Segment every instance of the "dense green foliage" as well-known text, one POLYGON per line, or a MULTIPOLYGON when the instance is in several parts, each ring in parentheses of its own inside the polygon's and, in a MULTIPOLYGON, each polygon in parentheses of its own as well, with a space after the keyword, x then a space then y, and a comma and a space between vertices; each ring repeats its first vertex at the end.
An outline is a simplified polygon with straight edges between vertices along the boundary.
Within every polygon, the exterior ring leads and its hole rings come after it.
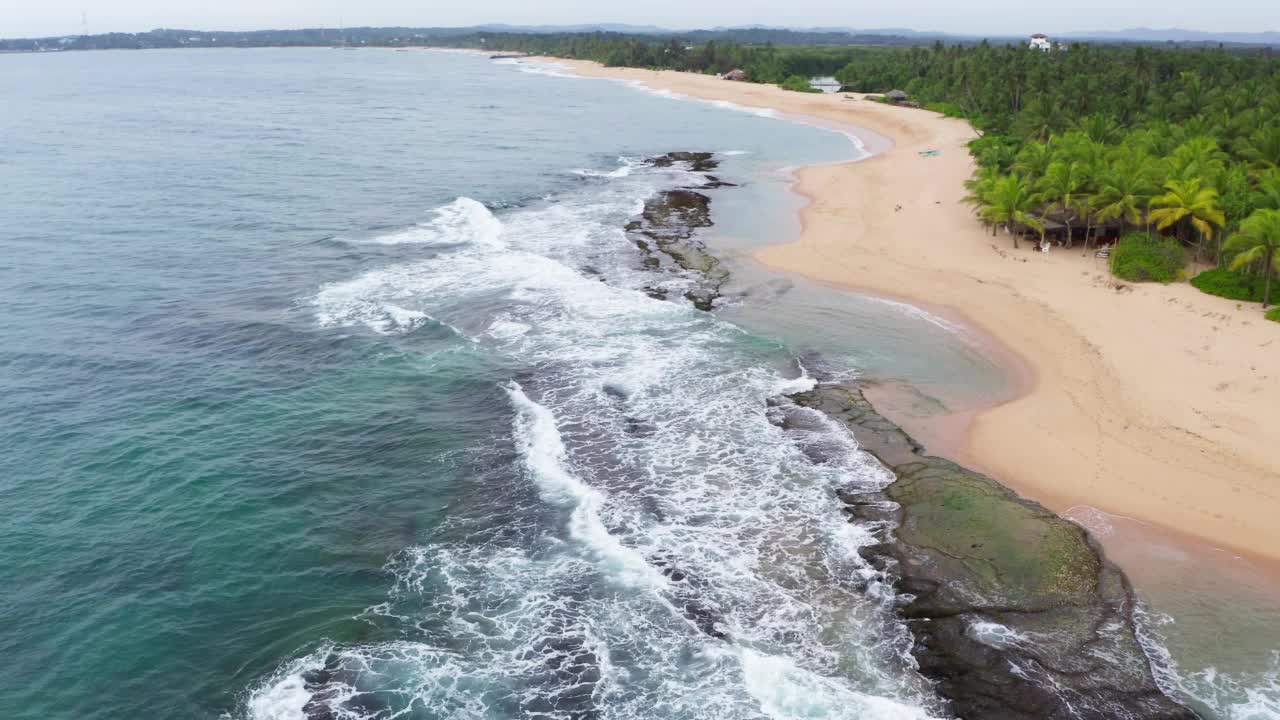
POLYGON ((783 89, 800 92, 817 93, 821 93, 821 90, 813 87, 808 79, 799 75, 792 75, 784 80, 780 85, 783 89))
POLYGON ((1265 305, 1271 303, 1273 278, 1280 274, 1280 209, 1260 209, 1252 214, 1242 223, 1238 233, 1231 238, 1224 249, 1225 253, 1231 255, 1229 268, 1234 271, 1258 269, 1264 277, 1262 303, 1265 305))
MULTIPOLYGON (((1021 189, 1018 211, 1024 216, 1064 226, 1054 237, 1070 246, 1080 239, 1088 246, 1100 235, 1114 236, 1145 226, 1177 240, 1202 260, 1232 264, 1229 272, 1248 271, 1263 279, 1280 272, 1274 240, 1280 217, 1268 215, 1280 209, 1280 64, 1267 51, 1231 54, 1224 51, 1077 46, 1044 54, 1014 46, 999 48, 984 44, 972 47, 897 50, 854 61, 836 75, 843 83, 858 90, 877 91, 899 86, 937 110, 953 116, 959 110, 985 133, 970 146, 980 169, 969 184, 969 198, 981 219, 1019 232, 1046 233, 1033 221, 1009 222, 1009 188, 1021 189)), ((1150 264, 1154 256, 1133 262, 1113 255, 1113 266, 1122 277, 1170 280, 1177 276, 1150 264)), ((1201 283, 1220 290, 1249 281, 1243 274, 1235 284, 1216 274, 1201 283)))
POLYGON ((1179 279, 1181 271, 1186 264, 1186 256, 1184 250, 1176 242, 1144 233, 1132 233, 1123 237, 1111 252, 1110 263, 1112 271, 1117 277, 1136 282, 1152 281, 1166 283, 1179 279))
POLYGON ((1030 52, 1022 44, 997 46, 985 43, 970 47, 935 44, 932 48, 886 49, 858 54, 836 76, 852 89, 875 93, 897 87, 926 102, 951 102, 961 106, 984 131, 1040 139, 1076 128, 1080 120, 1095 115, 1112 120, 1112 126, 1093 125, 1095 141, 1119 140, 1112 134, 1156 122, 1178 124, 1199 116, 1214 125, 1232 125, 1231 137, 1264 124, 1251 121, 1276 113, 1276 64, 1267 49, 1231 53, 1224 50, 1157 49, 1148 47, 1073 45, 1068 49, 1050 53, 1030 52), (1224 119, 1224 109, 1249 113, 1243 120, 1224 119))
POLYGON ((1268 311, 1265 315, 1266 319, 1277 322, 1280 322, 1280 306, 1277 306, 1268 311))
POLYGON ((643 67, 719 74, 742 68, 751 82, 779 84, 794 76, 806 79, 817 76, 830 76, 860 58, 891 52, 885 47, 841 46, 789 46, 741 44, 710 39, 698 44, 675 38, 660 39, 644 36, 621 36, 597 33, 578 35, 521 35, 486 38, 486 46, 568 58, 594 60, 610 66, 643 67))
POLYGON ((1264 285, 1262 274, 1258 273, 1251 274, 1232 271, 1224 267, 1218 267, 1203 271, 1191 279, 1191 284, 1203 292, 1233 300, 1262 302, 1264 285))

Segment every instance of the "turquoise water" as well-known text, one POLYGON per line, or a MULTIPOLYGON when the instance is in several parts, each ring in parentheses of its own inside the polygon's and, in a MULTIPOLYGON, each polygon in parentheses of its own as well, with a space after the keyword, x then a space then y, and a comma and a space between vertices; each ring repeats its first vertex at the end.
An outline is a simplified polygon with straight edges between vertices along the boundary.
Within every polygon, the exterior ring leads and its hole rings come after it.
MULTIPOLYGON (((494 502, 539 503, 518 469, 507 380, 548 374, 539 358, 477 342, 508 300, 503 289, 473 297, 449 290, 462 304, 440 322, 369 317, 326 318, 316 299, 327 287, 439 254, 474 230, 467 212, 494 217, 477 204, 443 220, 435 211, 465 196, 497 214, 529 213, 529 237, 566 244, 566 234, 600 220, 621 228, 633 204, 668 178, 654 178, 606 192, 620 159, 685 148, 742 151, 726 157, 727 172, 748 177, 754 168, 853 152, 843 137, 745 113, 647 95, 622 86, 538 76, 468 57, 429 53, 252 50, 5 56, 0 81, 5 231, 0 297, 7 311, 0 335, 0 498, 10 509, 0 545, 0 652, 8 659, 0 690, 7 717, 209 717, 244 712, 248 694, 285 663, 326 643, 366 643, 405 636, 405 629, 370 619, 368 609, 386 601, 406 549, 438 543, 480 543, 473 534, 516 532, 508 523, 482 519, 494 502)), ((734 339, 755 362, 786 365, 785 351, 734 339)), ((686 309, 656 305, 688 322, 710 323, 686 309)))
MULTIPOLYGON (((645 168, 640 158, 683 148, 720 152, 722 177, 741 185, 711 192, 719 228, 745 247, 793 232, 795 201, 783 195, 787 166, 857 154, 845 136, 729 107, 683 101, 615 83, 562 78, 555 70, 445 53, 270 49, 79 53, 0 57, 1 302, 0 347, 0 593, 0 709, 10 718, 481 718, 928 717, 938 704, 912 669, 888 591, 864 593, 858 548, 870 536, 842 519, 834 488, 881 486, 889 477, 821 417, 785 434, 765 400, 806 384, 801 366, 815 350, 841 371, 907 375, 913 382, 992 387, 995 370, 934 316, 762 275, 741 262, 729 304, 714 316, 645 294, 655 280, 620 230, 653 192, 695 181, 685 170, 645 168)), ((690 279, 672 274, 657 279, 677 296, 690 279)))

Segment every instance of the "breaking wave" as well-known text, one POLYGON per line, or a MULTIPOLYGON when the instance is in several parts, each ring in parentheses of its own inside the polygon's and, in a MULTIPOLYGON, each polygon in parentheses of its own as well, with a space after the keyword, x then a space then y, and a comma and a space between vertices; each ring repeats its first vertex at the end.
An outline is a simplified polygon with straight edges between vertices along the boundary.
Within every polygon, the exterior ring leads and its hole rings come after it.
POLYGON ((440 246, 460 244, 474 244, 493 245, 499 243, 503 225, 484 204, 470 198, 460 197, 453 202, 435 210, 435 217, 428 221, 397 232, 372 238, 369 242, 386 245, 413 244, 440 246))

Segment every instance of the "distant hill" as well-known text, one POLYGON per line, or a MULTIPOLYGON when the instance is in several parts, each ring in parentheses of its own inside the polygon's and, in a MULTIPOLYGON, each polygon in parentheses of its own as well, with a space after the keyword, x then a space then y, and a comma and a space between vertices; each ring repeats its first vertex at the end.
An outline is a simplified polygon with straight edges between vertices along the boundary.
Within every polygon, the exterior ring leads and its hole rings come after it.
POLYGON ((1210 32, 1172 28, 1168 29, 1131 28, 1119 30, 1050 34, 1055 37, 1085 40, 1089 39, 1118 42, 1164 43, 1169 42, 1181 43, 1270 45, 1280 47, 1280 32, 1274 31, 1250 32, 1210 32))

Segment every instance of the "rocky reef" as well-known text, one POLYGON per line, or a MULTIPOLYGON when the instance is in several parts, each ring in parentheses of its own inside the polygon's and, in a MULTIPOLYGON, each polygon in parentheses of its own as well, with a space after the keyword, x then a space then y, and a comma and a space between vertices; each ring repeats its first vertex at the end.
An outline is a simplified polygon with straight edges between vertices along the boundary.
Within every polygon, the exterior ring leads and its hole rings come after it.
MULTIPOLYGON (((690 272, 694 285, 683 294, 699 309, 710 311, 730 274, 695 236, 697 230, 712 226, 709 197, 702 190, 731 185, 710 174, 719 164, 712 153, 692 152, 673 152, 646 160, 646 164, 655 167, 685 166, 690 172, 700 176, 698 184, 660 192, 646 200, 639 218, 628 224, 625 230, 642 253, 644 266, 657 271, 674 268, 690 272)), ((665 298, 667 292, 660 288, 650 288, 650 294, 665 298)))
POLYGON ((930 679, 957 717, 977 720, 1077 719, 1192 720, 1198 716, 1162 693, 1136 634, 1134 594, 1123 573, 1106 559, 1084 529, 1021 497, 991 479, 943 459, 928 456, 911 437, 876 412, 855 385, 823 384, 811 391, 789 396, 795 404, 821 411, 847 427, 863 449, 873 454, 898 477, 881 492, 841 492, 852 520, 876 528, 882 542, 862 549, 863 556, 890 579, 899 593, 901 614, 914 634, 913 653, 924 676, 930 679))

